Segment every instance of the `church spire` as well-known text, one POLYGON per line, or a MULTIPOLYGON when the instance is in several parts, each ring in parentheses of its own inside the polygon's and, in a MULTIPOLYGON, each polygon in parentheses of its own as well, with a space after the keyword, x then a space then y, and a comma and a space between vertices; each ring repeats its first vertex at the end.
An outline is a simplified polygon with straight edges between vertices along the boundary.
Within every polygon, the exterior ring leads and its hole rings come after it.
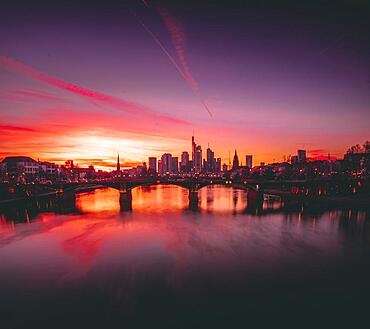
POLYGON ((239 167, 239 161, 236 149, 235 148, 235 152, 233 160, 233 165, 232 169, 235 170, 237 170, 239 167))
POLYGON ((117 164, 116 171, 119 172, 120 170, 120 165, 119 152, 118 154, 117 160, 117 164))

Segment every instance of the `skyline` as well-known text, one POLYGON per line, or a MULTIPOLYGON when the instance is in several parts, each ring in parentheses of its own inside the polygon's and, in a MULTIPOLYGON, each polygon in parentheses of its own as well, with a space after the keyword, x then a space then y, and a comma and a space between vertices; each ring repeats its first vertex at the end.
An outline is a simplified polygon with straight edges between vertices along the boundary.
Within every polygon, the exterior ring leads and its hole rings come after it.
POLYGON ((200 144, 194 143, 194 134, 191 139, 192 145, 190 152, 186 149, 174 154, 166 151, 159 156, 148 155, 144 161, 132 163, 122 162, 122 157, 120 153, 116 154, 114 165, 108 165, 104 167, 96 166, 92 163, 82 165, 73 159, 64 159, 54 163, 37 156, 35 159, 25 155, 8 156, 3 158, 2 161, 11 158, 30 158, 33 162, 46 163, 61 166, 69 166, 71 161, 76 168, 85 169, 92 167, 100 170, 104 168, 106 172, 113 172, 121 170, 135 169, 146 165, 149 169, 151 165, 151 160, 155 159, 155 166, 160 166, 161 159, 165 156, 169 156, 178 161, 178 171, 182 165, 182 160, 185 155, 185 166, 190 165, 189 169, 195 168, 199 166, 199 170, 203 171, 205 165, 215 166, 208 163, 209 158, 214 160, 212 161, 221 160, 219 163, 220 168, 226 166, 227 170, 234 169, 234 165, 236 157, 238 162, 237 167, 241 167, 246 166, 250 168, 257 167, 261 167, 279 164, 294 164, 302 162, 303 157, 305 162, 309 163, 320 162, 333 162, 345 160, 347 155, 356 153, 361 154, 368 153, 369 141, 366 141, 362 144, 357 144, 347 148, 347 150, 343 155, 338 157, 329 153, 326 155, 318 155, 312 151, 310 152, 305 149, 299 149, 287 156, 282 156, 282 161, 266 162, 258 162, 254 160, 254 154, 242 154, 236 149, 228 154, 227 161, 223 162, 221 156, 214 150, 208 142, 207 148, 203 148, 200 144), (199 148, 201 158, 197 158, 198 148, 199 148), (254 166, 247 165, 253 161, 254 166), (194 165, 194 159, 197 159, 194 165))
POLYGON ((166 1, 130 1, 108 7, 93 3, 87 8, 81 4, 6 4, 0 15, 0 110, 0 157, 25 155, 59 163, 67 159, 74 159, 83 166, 91 164, 104 169, 115 168, 117 152, 121 155, 122 163, 137 165, 151 156, 159 157, 166 152, 180 155, 183 150, 190 151, 189 137, 193 131, 200 145, 210 145, 226 164, 234 149, 243 154, 253 154, 255 163, 279 161, 301 148, 307 149, 308 157, 331 156, 342 157, 349 146, 369 140, 370 122, 364 118, 370 113, 369 79, 370 65, 368 61, 370 54, 367 6, 358 0, 351 4, 339 2, 334 9, 320 5, 320 13, 316 11, 318 4, 303 5, 300 12, 293 2, 285 2, 279 6, 268 2, 264 5, 256 6, 234 2, 227 4, 180 2, 176 6, 166 1))

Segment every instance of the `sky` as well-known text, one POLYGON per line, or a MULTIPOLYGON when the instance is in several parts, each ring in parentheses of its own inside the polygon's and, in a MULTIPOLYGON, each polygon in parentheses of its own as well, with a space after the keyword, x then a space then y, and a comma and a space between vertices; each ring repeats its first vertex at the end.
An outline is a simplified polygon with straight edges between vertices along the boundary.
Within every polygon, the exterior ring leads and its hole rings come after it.
POLYGON ((0 157, 23 155, 61 163, 70 158, 81 166, 94 165, 98 168, 113 169, 119 152, 122 165, 128 167, 147 161, 148 156, 158 156, 168 151, 179 158, 183 150, 190 153, 192 133, 205 152, 208 144, 226 164, 236 148, 243 163, 247 154, 254 154, 254 164, 281 161, 301 148, 307 149, 309 156, 314 158, 329 155, 340 158, 349 147, 370 139, 370 6, 368 1, 266 1, 250 4, 246 1, 175 1, 133 0, 114 2, 57 2, 19 1, 2 5, 0 13, 0 157))

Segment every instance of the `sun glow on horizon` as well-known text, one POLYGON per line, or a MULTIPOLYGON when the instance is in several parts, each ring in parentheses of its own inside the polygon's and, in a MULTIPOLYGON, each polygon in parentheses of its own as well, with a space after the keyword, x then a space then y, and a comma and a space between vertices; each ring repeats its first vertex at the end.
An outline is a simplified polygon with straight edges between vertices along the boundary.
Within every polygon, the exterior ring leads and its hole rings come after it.
POLYGON ((186 141, 178 140, 173 140, 165 138, 148 136, 111 136, 98 131, 86 131, 81 133, 62 137, 63 142, 58 149, 58 154, 45 152, 39 156, 46 160, 51 159, 57 162, 62 163, 68 159, 74 160, 75 164, 83 166, 93 165, 98 169, 112 169, 116 166, 117 156, 120 153, 120 161, 123 168, 126 167, 128 168, 146 161, 149 156, 155 156, 159 157, 169 150, 175 150, 180 144, 185 147, 186 141), (75 147, 71 148, 63 147, 63 145, 72 145, 75 147))

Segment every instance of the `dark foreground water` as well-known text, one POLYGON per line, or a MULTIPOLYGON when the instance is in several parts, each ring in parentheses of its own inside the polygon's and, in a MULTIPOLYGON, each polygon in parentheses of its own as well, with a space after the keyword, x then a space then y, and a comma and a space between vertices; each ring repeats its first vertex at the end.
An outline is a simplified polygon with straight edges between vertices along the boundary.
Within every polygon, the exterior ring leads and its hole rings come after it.
POLYGON ((247 208, 245 192, 223 187, 202 188, 199 212, 188 210, 187 192, 179 187, 159 186, 150 188, 138 188, 133 191, 133 212, 120 212, 119 193, 111 188, 78 195, 75 208, 68 214, 58 214, 53 211, 38 213, 34 210, 8 209, 0 217, 0 328, 187 328, 330 327, 368 327, 370 298, 370 216, 364 212, 352 210, 279 210, 277 205, 265 205, 265 210, 259 215, 252 214, 247 208))

